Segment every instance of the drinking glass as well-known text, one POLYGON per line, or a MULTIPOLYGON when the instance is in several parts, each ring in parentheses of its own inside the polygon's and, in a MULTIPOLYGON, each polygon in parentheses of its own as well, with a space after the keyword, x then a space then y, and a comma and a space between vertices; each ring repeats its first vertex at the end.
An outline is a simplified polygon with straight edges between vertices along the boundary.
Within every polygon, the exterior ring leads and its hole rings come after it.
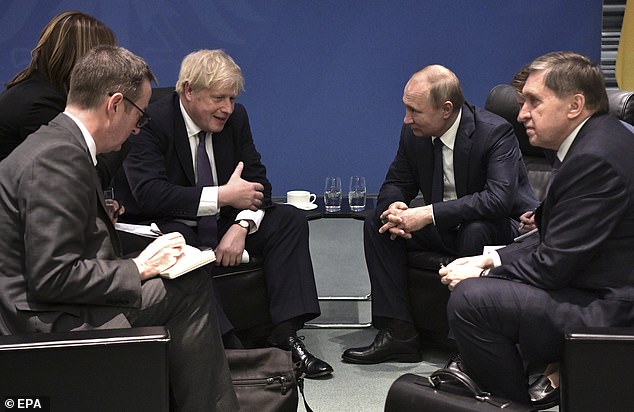
POLYGON ((361 176, 351 176, 350 181, 348 196, 349 200, 350 210, 354 212, 359 212, 365 210, 366 200, 366 185, 365 178, 361 176))
POLYGON ((327 177, 325 181, 324 200, 325 208, 327 212, 339 212, 341 209, 342 196, 342 192, 341 177, 327 177))
POLYGON ((107 210, 110 217, 114 222, 118 217, 118 213, 120 208, 118 203, 115 198, 114 188, 111 187, 104 189, 104 199, 107 210))

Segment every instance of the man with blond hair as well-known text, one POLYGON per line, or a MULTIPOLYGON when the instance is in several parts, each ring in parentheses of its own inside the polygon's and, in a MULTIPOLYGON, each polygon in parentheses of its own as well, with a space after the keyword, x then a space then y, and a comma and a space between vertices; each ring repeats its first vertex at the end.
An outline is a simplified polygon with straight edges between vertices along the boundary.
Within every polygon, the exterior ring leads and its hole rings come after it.
MULTIPOLYGON (((296 333, 309 320, 317 317, 320 313, 308 241, 308 225, 305 216, 292 206, 271 203, 271 188, 260 155, 255 148, 246 109, 235 101, 244 88, 244 80, 240 67, 222 50, 198 50, 183 59, 175 93, 153 103, 147 111, 153 118, 137 139, 133 140, 132 149, 124 165, 130 188, 139 206, 133 207, 126 202, 127 215, 138 220, 155 221, 163 232, 176 231, 182 233, 188 244, 214 248, 218 265, 227 266, 239 265, 245 249, 262 257, 273 325, 268 339, 270 344, 292 351, 295 361, 301 361, 307 378, 331 374, 331 366, 311 354, 296 333)), ((221 313, 220 320, 226 347, 241 346, 228 319, 221 313)))

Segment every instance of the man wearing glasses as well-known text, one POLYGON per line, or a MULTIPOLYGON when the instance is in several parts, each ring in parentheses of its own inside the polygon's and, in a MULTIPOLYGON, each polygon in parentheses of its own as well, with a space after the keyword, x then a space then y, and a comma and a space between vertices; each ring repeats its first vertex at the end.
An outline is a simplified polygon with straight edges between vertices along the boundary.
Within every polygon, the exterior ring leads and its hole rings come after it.
POLYGON ((133 259, 121 259, 120 243, 108 214, 95 167, 97 154, 118 150, 131 133, 137 135, 148 118, 140 107, 148 105, 154 76, 144 61, 123 48, 102 46, 89 51, 73 69, 65 111, 31 135, 0 164, 0 292, 0 335, 24 333, 124 328, 135 326, 163 325, 168 328, 171 339, 168 351, 171 395, 171 409, 179 411, 218 410, 238 410, 237 400, 232 386, 219 332, 214 297, 209 286, 209 276, 203 271, 194 271, 178 279, 165 280, 157 275, 172 266, 180 255, 185 242, 180 234, 172 233, 159 237, 133 259))

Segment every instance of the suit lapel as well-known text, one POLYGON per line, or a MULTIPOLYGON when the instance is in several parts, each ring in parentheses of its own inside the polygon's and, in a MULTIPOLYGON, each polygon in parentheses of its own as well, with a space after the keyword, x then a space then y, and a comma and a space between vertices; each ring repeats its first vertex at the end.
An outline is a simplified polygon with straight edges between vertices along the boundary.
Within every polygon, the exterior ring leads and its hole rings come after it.
POLYGON ((467 194, 468 185, 469 163, 472 146, 472 141, 471 137, 475 129, 475 122, 473 114, 470 107, 464 104, 462 108, 462 117, 458 128, 454 145, 453 163, 455 184, 457 197, 459 198, 467 194))
POLYGON ((174 94, 172 102, 174 121, 174 140, 175 150, 184 172, 189 182, 193 187, 196 184, 191 150, 189 142, 189 139, 182 114, 180 109, 179 98, 178 94, 174 94))
POLYGON ((214 158, 218 180, 217 184, 220 185, 226 183, 229 179, 235 168, 234 159, 232 155, 233 141, 229 135, 231 133, 228 127, 226 125, 222 132, 213 134, 212 143, 213 141, 214 158))

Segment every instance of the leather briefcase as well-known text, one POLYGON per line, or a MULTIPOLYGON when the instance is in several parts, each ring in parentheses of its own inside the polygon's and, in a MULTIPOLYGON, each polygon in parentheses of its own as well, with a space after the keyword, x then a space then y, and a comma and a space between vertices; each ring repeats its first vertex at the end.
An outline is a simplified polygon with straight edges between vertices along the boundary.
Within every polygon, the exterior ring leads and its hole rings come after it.
MULTIPOLYGON (((291 352, 272 347, 270 348, 246 349, 239 349, 225 350, 231 375, 233 386, 237 396, 241 411, 266 412, 293 412, 298 410, 298 391, 303 395, 303 378, 297 364, 293 363, 291 352)), ((312 411, 304 399, 305 411, 312 412, 312 411)))
POLYGON ((528 405, 520 404, 491 396, 489 393, 480 390, 477 386, 468 376, 450 369, 440 369, 428 377, 408 373, 401 376, 391 385, 386 399, 385 412, 404 412, 408 411, 427 412, 437 411, 450 412, 490 412, 497 411, 526 412, 534 410, 528 405))

